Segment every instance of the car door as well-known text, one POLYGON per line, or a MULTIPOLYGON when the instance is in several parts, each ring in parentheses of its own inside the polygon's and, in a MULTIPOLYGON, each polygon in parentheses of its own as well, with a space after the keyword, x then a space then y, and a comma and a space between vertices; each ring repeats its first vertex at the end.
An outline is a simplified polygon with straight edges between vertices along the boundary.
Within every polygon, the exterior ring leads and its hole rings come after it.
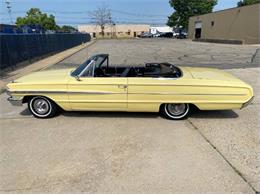
POLYGON ((178 80, 171 78, 149 78, 135 77, 133 78, 128 78, 128 111, 141 111, 154 112, 158 112, 160 107, 163 103, 178 102, 180 97, 183 97, 179 95, 175 95, 182 92, 182 87, 177 85, 180 84, 180 80, 178 80))
POLYGON ((115 77, 85 77, 78 79, 72 77, 68 84, 68 93, 69 103, 72 110, 79 111, 125 111, 127 107, 127 78, 115 77))

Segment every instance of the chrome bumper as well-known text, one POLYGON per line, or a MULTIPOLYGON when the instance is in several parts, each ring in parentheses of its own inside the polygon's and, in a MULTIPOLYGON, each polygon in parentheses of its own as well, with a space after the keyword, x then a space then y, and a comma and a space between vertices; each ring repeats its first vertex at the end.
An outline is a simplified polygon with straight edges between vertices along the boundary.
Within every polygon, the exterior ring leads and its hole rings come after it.
POLYGON ((14 106, 22 106, 23 102, 23 98, 19 98, 9 97, 7 100, 14 106))
POLYGON ((243 104, 242 105, 241 109, 242 109, 248 106, 249 105, 250 105, 254 98, 254 95, 251 99, 243 104))

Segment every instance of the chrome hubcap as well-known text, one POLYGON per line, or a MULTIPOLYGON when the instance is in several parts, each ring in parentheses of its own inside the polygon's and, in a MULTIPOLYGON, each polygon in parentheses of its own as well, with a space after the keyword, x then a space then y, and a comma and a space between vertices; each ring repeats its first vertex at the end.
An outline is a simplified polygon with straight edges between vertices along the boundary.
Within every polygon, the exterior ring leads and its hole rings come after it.
POLYGON ((47 101, 43 99, 38 99, 34 101, 33 106, 35 110, 38 114, 42 115, 46 114, 49 110, 49 105, 47 101))
POLYGON ((185 113, 186 109, 186 105, 184 104, 168 104, 167 108, 170 113, 171 114, 177 116, 182 114, 185 113))

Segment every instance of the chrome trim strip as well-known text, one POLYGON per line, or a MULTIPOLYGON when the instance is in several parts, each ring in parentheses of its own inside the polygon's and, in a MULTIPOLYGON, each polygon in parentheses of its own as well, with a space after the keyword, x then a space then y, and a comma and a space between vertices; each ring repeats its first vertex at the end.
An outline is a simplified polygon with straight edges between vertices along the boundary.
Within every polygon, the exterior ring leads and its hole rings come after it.
POLYGON ((184 95, 189 95, 193 96, 191 95, 208 96, 206 95, 212 96, 210 95, 215 96, 226 96, 224 95, 233 96, 245 96, 248 94, 201 94, 189 93, 191 94, 187 93, 186 94, 182 93, 176 93, 160 92, 150 92, 152 93, 148 92, 150 93, 127 93, 130 95, 142 95, 146 94, 151 95, 181 95, 179 96, 184 95))
MULTIPOLYGON (((155 83, 151 84, 148 83, 144 84, 138 84, 128 83, 128 87, 131 86, 137 86, 141 87, 146 86, 160 86, 165 87, 165 86, 169 87, 167 86, 180 87, 223 87, 228 88, 226 87, 230 88, 228 87, 235 88, 248 88, 246 87, 236 86, 220 85, 215 86, 209 85, 185 85, 173 84, 163 83, 153 84, 155 83)), ((75 85, 79 86, 86 85, 86 86, 88 85, 92 86, 94 85, 101 86, 99 85, 105 86, 103 85, 114 86, 119 84, 99 83, 101 84, 90 83, 86 84, 80 83, 71 83, 68 85, 75 85)), ((64 85, 63 83, 62 85, 64 85)))
MULTIPOLYGON (((92 100, 67 100, 65 101, 58 101, 56 102, 75 103, 119 103, 136 104, 149 104, 160 103, 158 104, 165 103, 162 101, 105 101, 99 100, 101 101, 94 100, 90 101, 92 100)), ((225 102, 207 101, 197 101, 193 102, 188 102, 186 103, 199 104, 242 104, 242 102, 225 102)), ((182 103, 182 101, 167 101, 170 103, 182 103)))
POLYGON ((140 87, 147 86, 159 86, 166 87, 164 86, 170 87, 168 86, 177 87, 222 87, 220 88, 224 87, 227 88, 225 87, 238 88, 246 88, 247 90, 247 87, 236 86, 222 85, 185 85, 181 84, 183 85, 176 84, 160 83, 140 84, 142 83, 138 84, 128 83, 128 87, 131 86, 136 86, 140 87))
POLYGON ((186 93, 179 93, 161 92, 157 92, 139 93, 126 93, 108 92, 89 91, 8 91, 8 94, 27 94, 25 93, 34 94, 40 94, 44 93, 49 94, 81 94, 100 95, 104 95, 115 94, 119 94, 138 95, 177 95, 179 96, 184 95, 197 96, 195 95, 202 96, 244 96, 248 95, 244 93, 238 94, 204 94, 186 93))
MULTIPOLYGON (((128 87, 131 86, 141 86, 139 87, 146 86, 164 86, 185 87, 222 87, 241 88, 245 88, 247 89, 249 87, 241 86, 237 86, 219 85, 216 86, 212 85, 200 85, 202 84, 196 85, 187 85, 179 84, 161 83, 149 83, 143 84, 139 83, 133 84, 135 83, 127 83, 128 87)), ((79 86, 86 85, 86 86, 88 85, 92 86, 94 85, 101 86, 99 85, 106 86, 116 86, 119 84, 101 83, 89 83, 85 84, 81 83, 71 83, 68 85, 75 85, 79 86)), ((59 84, 47 84, 54 86, 52 85, 58 86, 56 85, 60 86, 60 85, 64 86, 67 84, 61 84, 57 83, 59 84)), ((33 83, 29 85, 40 85, 43 83, 33 83)), ((118 78, 122 79, 123 77, 114 77, 112 77, 116 79, 118 78)), ((102 77, 105 78, 112 78, 110 77, 102 77)), ((85 77, 81 77, 82 80, 85 77)), ((128 78, 128 77, 125 77, 124 78, 128 79, 128 78)), ((133 77, 129 77, 130 78, 134 78, 133 77)), ((89 77, 92 78, 93 80, 93 77, 89 77)))
POLYGON ((104 92, 100 92, 90 91, 83 92, 85 91, 69 91, 71 92, 67 91, 10 91, 11 94, 27 94, 25 93, 34 94, 44 94, 42 93, 51 94, 91 94, 95 95, 95 94, 99 95, 110 94, 125 94, 123 93, 104 92))

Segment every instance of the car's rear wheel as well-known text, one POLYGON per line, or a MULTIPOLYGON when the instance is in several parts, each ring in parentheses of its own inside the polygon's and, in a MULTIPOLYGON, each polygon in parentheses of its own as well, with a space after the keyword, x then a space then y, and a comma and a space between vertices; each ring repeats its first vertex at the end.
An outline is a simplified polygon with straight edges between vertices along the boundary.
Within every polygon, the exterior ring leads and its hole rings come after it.
POLYGON ((166 105, 165 103, 162 109, 163 114, 168 118, 174 120, 180 120, 186 118, 189 113, 190 109, 190 108, 189 104, 181 103, 167 103, 166 105))
POLYGON ((55 103, 54 103, 50 100, 46 98, 41 96, 36 96, 38 97, 32 97, 34 98, 30 99, 28 103, 28 107, 31 113, 37 118, 50 118, 55 116, 57 112, 57 107, 55 103))

